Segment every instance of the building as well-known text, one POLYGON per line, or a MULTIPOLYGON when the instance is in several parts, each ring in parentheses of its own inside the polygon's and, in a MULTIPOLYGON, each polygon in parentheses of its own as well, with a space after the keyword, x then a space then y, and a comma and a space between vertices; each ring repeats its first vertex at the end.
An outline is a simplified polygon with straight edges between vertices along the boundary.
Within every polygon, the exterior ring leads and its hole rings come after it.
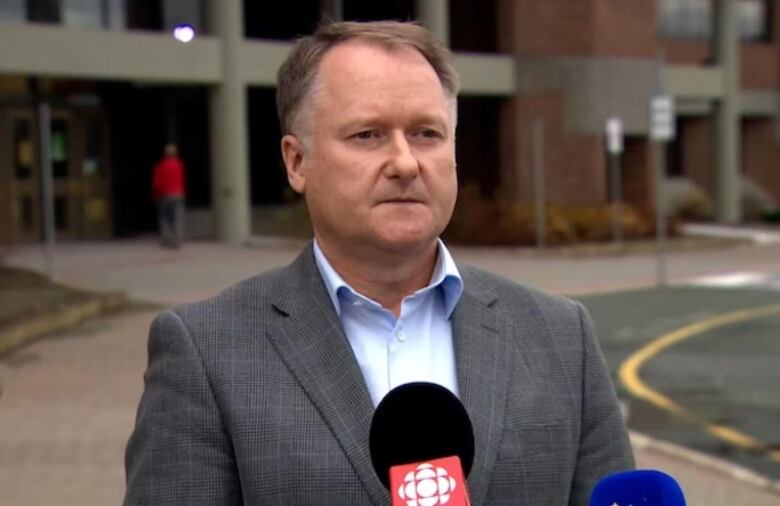
POLYGON ((238 244, 252 234, 251 208, 285 202, 286 180, 281 165, 274 100, 275 73, 295 37, 310 32, 321 19, 420 19, 452 46, 463 83, 459 101, 458 162, 461 184, 474 183, 484 195, 529 202, 534 199, 533 126, 545 130, 545 199, 560 205, 604 205, 611 199, 603 130, 607 117, 621 117, 627 134, 623 158, 623 199, 642 212, 652 214, 656 193, 654 171, 660 155, 648 137, 648 101, 659 90, 675 96, 677 136, 666 151, 667 173, 689 177, 714 197, 719 222, 740 222, 739 179, 744 176, 780 202, 780 132, 774 122, 780 106, 780 12, 771 0, 499 0, 488 2, 433 0, 292 0, 286 3, 243 0, 0 0, 0 223, 8 224, 6 241, 37 241, 42 229, 40 139, 47 136, 53 181, 54 219, 59 238, 96 238, 136 234, 154 228, 154 210, 149 193, 150 169, 167 139, 177 141, 188 168, 190 231, 238 244), (194 39, 171 36, 176 27, 192 28, 194 39), (40 111, 49 110, 48 130, 39 128, 40 111))

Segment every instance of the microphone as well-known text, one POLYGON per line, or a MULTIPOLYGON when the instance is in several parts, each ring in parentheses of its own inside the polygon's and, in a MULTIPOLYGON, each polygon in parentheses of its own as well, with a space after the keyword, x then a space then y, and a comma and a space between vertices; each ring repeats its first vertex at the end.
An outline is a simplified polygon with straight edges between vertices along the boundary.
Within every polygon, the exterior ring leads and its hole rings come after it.
POLYGON ((369 449, 374 468, 381 482, 390 490, 392 506, 466 506, 470 505, 465 479, 472 467, 474 456, 474 441, 473 428, 465 408, 455 395, 444 387, 434 383, 414 382, 399 386, 390 391, 380 402, 372 419, 369 436, 369 449))
POLYGON ((637 470, 616 473, 601 479, 595 486, 588 505, 593 506, 685 506, 686 502, 682 490, 674 478, 662 472, 654 470, 637 470))

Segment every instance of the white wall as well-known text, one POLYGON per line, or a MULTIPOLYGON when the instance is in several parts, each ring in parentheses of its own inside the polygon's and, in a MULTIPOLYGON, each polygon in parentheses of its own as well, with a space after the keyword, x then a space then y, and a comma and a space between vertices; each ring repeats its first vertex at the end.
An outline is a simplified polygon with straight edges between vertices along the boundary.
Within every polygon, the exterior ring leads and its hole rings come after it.
POLYGON ((5 21, 18 21, 22 22, 26 20, 26 11, 25 0, 2 0, 0 3, 0 20, 5 21))
POLYGON ((63 25, 84 28, 102 28, 104 25, 104 19, 103 4, 102 0, 61 0, 62 16, 63 25))

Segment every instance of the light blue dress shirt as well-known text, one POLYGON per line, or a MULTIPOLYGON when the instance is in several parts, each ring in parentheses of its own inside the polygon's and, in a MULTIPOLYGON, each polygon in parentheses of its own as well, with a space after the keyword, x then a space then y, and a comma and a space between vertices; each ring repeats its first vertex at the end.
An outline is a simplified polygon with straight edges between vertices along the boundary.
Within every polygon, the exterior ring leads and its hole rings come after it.
POLYGON ((315 241, 313 246, 316 263, 362 372, 375 407, 392 388, 409 382, 422 381, 438 383, 458 395, 456 368, 452 337, 451 316, 463 291, 462 279, 450 254, 443 242, 438 240, 438 257, 431 281, 428 285, 403 299, 399 318, 375 301, 359 293, 349 286, 330 264, 315 241))

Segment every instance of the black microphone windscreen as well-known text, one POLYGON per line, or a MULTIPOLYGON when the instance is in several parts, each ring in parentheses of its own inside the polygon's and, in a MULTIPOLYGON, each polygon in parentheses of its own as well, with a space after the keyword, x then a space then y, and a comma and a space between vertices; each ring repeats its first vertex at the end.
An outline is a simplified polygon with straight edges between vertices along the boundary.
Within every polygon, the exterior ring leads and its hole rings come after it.
POLYGON ((450 456, 459 456, 465 477, 470 471, 474 457, 474 438, 472 425, 464 406, 453 393, 444 387, 433 383, 416 382, 402 385, 392 390, 380 401, 372 420, 369 437, 370 452, 375 471, 384 485, 388 488, 390 467, 450 456))

